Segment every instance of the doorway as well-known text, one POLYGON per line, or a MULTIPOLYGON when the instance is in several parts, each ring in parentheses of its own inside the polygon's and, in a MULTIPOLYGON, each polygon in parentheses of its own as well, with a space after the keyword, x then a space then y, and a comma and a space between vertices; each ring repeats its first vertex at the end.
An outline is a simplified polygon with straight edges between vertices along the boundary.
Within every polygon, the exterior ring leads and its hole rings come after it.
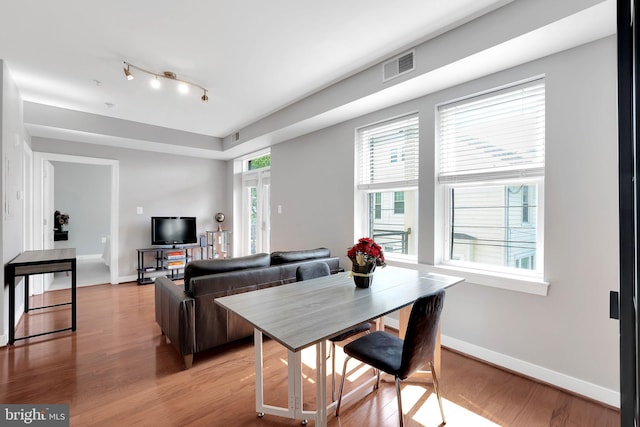
MULTIPOLYGON (((62 165, 67 164, 76 166, 76 171, 82 167, 95 168, 105 166, 105 189, 108 194, 104 209, 108 209, 108 224, 100 234, 102 239, 99 253, 91 253, 99 250, 82 248, 86 256, 78 255, 78 285, 87 284, 97 284, 90 282, 105 283, 105 276, 112 285, 119 282, 118 260, 119 188, 119 162, 115 160, 38 152, 34 154, 35 194, 38 206, 34 210, 34 234, 37 238, 36 248, 44 248, 52 243, 56 247, 65 247, 65 242, 50 242, 53 228, 55 205, 52 191, 44 192, 47 186, 53 187, 55 169, 53 165, 62 165), (104 268, 108 269, 108 275, 101 276, 96 268, 104 268)), ((71 197, 82 198, 82 194, 76 194, 71 197)), ((82 241, 76 240, 74 247, 82 241)), ((69 220, 74 221, 71 213, 69 220)))

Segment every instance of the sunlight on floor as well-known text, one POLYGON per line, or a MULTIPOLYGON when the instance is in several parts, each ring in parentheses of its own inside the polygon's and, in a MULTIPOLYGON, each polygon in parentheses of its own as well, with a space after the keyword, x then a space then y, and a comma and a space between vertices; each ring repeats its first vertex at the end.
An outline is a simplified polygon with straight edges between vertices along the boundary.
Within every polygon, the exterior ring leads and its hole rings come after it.
MULTIPOLYGON (((499 427, 501 426, 453 402, 443 398, 443 407, 447 423, 447 427, 462 426, 466 427, 470 426, 477 427, 499 427)), ((412 420, 422 426, 437 426, 442 422, 436 395, 434 393, 430 393, 429 397, 418 407, 416 412, 411 416, 412 420)), ((403 408, 408 408, 413 409, 409 404, 405 398, 406 388, 402 390, 403 408)), ((420 393, 426 393, 424 389, 418 386, 412 386, 420 389, 420 393)), ((403 412, 407 413, 406 409, 403 412)))
MULTIPOLYGON (((402 399, 405 416, 409 417, 420 426, 439 426, 442 421, 437 398, 430 384, 425 386, 406 383, 402 384, 402 399)), ((500 424, 495 423, 443 397, 443 405, 448 427, 462 426, 485 427, 500 427, 500 424)), ((357 382, 360 378, 371 374, 371 368, 354 360, 349 363, 346 380, 352 383, 357 382)), ((302 351, 302 362, 304 367, 315 371, 316 363, 316 350, 314 346, 302 351)), ((336 346, 336 371, 340 375, 346 357, 340 346, 336 346)), ((327 358, 327 375, 331 375, 331 360, 327 358)), ((314 382, 315 377, 302 374, 307 381, 314 382)), ((394 390, 394 401, 392 405, 397 406, 394 390)), ((286 365, 288 361, 281 359, 282 363, 286 365)))

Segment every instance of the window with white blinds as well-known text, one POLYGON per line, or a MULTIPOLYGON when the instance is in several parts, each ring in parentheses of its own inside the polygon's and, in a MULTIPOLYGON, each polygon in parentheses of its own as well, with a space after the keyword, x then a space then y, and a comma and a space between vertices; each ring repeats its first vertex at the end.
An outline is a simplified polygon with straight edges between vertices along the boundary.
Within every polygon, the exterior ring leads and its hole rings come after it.
POLYGON ((439 179, 441 183, 454 182, 477 181, 483 179, 493 179, 544 176, 545 128, 545 89, 543 80, 536 80, 525 84, 450 104, 438 107, 439 121, 439 179))
POLYGON ((412 260, 417 256, 418 212, 419 128, 417 113, 362 128, 357 131, 357 161, 359 169, 357 187, 362 208, 356 210, 357 221, 362 224, 362 232, 375 240, 383 248, 386 256, 404 257, 412 260))
POLYGON ((419 145, 418 116, 412 115, 360 129, 358 133, 360 174, 358 188, 362 190, 379 188, 402 187, 418 187, 418 149, 419 145))
POLYGON ((439 162, 438 179, 446 195, 443 214, 444 221, 444 260, 448 263, 484 270, 499 271, 541 277, 543 273, 543 219, 545 151, 545 80, 539 79, 530 82, 444 105, 438 107, 439 162))

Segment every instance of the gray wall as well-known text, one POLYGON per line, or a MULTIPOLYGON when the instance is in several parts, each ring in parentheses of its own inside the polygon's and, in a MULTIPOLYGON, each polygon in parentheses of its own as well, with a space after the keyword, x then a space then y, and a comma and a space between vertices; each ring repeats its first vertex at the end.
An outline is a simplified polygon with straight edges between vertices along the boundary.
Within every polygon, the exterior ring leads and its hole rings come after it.
POLYGON ((101 240, 110 235, 110 190, 111 182, 109 166, 93 165, 52 161, 54 168, 54 209, 70 215, 69 225, 64 226, 64 230, 68 230, 68 241, 61 241, 55 242, 55 247, 75 247, 77 256, 90 255, 102 255, 105 246, 101 240))
POLYGON ((598 41, 426 96, 276 145, 272 149, 272 247, 276 249, 327 245, 332 252, 343 256, 343 265, 348 265, 344 254, 355 238, 354 229, 354 129, 381 120, 415 111, 420 113, 420 191, 419 263, 432 265, 436 259, 439 224, 435 178, 434 121, 436 104, 542 74, 546 74, 545 279, 551 283, 548 296, 541 296, 467 283, 458 286, 448 292, 442 324, 443 342, 452 347, 614 405, 619 403, 619 371, 618 322, 608 318, 608 291, 618 289, 618 264, 616 51, 615 36, 598 41), (274 208, 281 204, 282 215, 274 208))
POLYGON ((215 227, 213 217, 217 211, 230 212, 231 205, 227 180, 227 162, 207 159, 203 159, 111 147, 38 138, 34 137, 32 141, 34 151, 119 160, 119 257, 118 261, 120 281, 134 280, 136 276, 137 256, 136 249, 151 247, 150 216, 194 216, 198 218, 197 229, 200 234, 215 227), (144 213, 140 216, 136 212, 137 207, 142 207, 144 213))

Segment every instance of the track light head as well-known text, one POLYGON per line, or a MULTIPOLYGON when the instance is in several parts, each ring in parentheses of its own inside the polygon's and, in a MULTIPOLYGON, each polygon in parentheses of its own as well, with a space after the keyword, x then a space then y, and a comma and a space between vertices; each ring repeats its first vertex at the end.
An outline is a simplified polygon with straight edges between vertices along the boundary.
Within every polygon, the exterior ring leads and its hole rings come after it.
POLYGON ((124 68, 124 72, 127 80, 133 80, 134 78, 130 71, 130 66, 128 63, 126 68, 124 68))
POLYGON ((208 102, 209 97, 208 99, 207 91, 205 90, 204 89, 204 93, 201 98, 201 101, 204 103, 208 102))

